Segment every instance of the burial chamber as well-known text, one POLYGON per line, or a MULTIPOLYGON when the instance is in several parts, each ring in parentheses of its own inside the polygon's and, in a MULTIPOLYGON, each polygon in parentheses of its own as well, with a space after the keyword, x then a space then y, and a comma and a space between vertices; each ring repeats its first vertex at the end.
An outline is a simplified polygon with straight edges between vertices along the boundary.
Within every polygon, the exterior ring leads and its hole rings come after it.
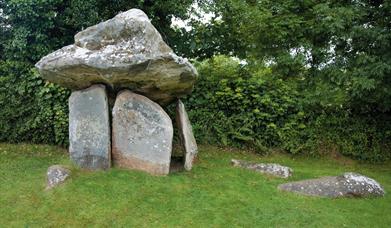
POLYGON ((197 72, 193 65, 185 58, 177 56, 173 51, 164 41, 145 13, 138 9, 132 9, 117 15, 111 19, 85 29, 75 35, 74 44, 66 46, 42 58, 36 65, 42 78, 54 83, 73 90, 69 100, 69 151, 71 160, 80 167, 93 170, 110 168, 112 164, 124 168, 140 170, 156 175, 168 175, 171 159, 173 135, 173 122, 162 107, 173 102, 177 102, 176 122, 184 154, 184 168, 190 171, 198 149, 184 105, 179 99, 191 92, 197 77, 197 72), (109 101, 112 96, 115 100, 111 106, 109 101))

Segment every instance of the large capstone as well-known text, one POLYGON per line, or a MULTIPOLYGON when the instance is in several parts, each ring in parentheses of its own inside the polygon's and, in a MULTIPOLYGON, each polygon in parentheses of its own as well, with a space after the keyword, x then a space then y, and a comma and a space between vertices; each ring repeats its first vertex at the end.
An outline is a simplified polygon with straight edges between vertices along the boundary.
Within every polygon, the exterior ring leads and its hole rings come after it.
POLYGON ((145 171, 151 174, 158 175, 165 175, 169 173, 173 134, 173 126, 170 118, 164 110, 157 104, 146 97, 134 93, 126 90, 120 92, 117 96, 112 113, 112 154, 114 164, 120 167, 145 171))
POLYGON ((111 19, 88 28, 75 35, 75 43, 58 50, 42 58, 36 65, 43 78, 49 81, 74 90, 83 89, 97 83, 105 84, 115 91, 126 88, 144 95, 161 104, 166 104, 175 99, 191 92, 197 76, 196 70, 188 60, 177 56, 163 40, 161 36, 151 23, 147 16, 142 10, 132 9, 117 15, 111 19))
POLYGON ((109 110, 107 97, 105 87, 102 85, 95 85, 83 90, 72 92, 69 101, 69 149, 71 160, 76 163, 79 167, 87 169, 108 169, 111 165, 111 152, 110 129, 109 110))
POLYGON ((293 192, 304 195, 314 196, 318 196, 334 198, 341 197, 365 197, 382 196, 386 193, 378 182, 368 177, 355 173, 345 173, 340 176, 331 176, 323 177, 316 179, 305 180, 282 184, 278 186, 279 189, 285 191, 293 192))
POLYGON ((198 150, 195 138, 193 134, 192 127, 183 103, 180 99, 178 101, 176 109, 176 120, 180 139, 184 152, 184 168, 187 170, 191 170, 193 163, 193 161, 196 156, 198 152, 198 150))

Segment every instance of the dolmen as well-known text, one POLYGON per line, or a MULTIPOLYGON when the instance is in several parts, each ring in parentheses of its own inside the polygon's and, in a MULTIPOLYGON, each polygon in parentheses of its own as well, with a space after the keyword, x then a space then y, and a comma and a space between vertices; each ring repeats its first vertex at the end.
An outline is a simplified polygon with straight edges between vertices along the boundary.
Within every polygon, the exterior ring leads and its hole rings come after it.
POLYGON ((108 169, 113 164, 119 167, 144 171, 156 175, 165 175, 169 173, 172 149, 173 135, 173 126, 172 121, 162 107, 177 101, 176 121, 184 153, 184 168, 190 171, 198 149, 186 111, 180 98, 190 93, 197 78, 197 72, 193 65, 185 58, 178 57, 164 41, 145 13, 138 9, 132 9, 117 15, 111 19, 90 27, 76 34, 74 38, 74 44, 62 48, 42 58, 36 65, 42 77, 49 81, 73 90, 69 100, 69 151, 71 160, 80 167, 93 170, 108 169))

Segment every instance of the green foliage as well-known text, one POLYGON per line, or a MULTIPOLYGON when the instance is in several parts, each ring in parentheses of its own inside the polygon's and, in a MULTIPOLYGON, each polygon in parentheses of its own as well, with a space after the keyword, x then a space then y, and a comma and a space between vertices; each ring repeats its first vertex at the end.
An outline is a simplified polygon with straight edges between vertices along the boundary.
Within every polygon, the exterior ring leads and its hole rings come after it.
POLYGON ((0 62, 0 82, 2 86, 0 89, 0 120, 0 141, 18 142, 27 141, 42 143, 47 143, 63 145, 67 145, 68 135, 68 122, 67 99, 69 95, 69 91, 42 80, 35 70, 30 70, 29 65, 18 62, 6 61, 8 62, 0 62))
POLYGON ((303 122, 304 113, 299 110, 297 92, 286 82, 273 76, 270 69, 266 67, 253 67, 241 65, 238 60, 223 56, 217 56, 209 60, 206 60, 197 64, 200 76, 192 95, 186 99, 187 108, 190 112, 190 117, 194 125, 194 130, 199 140, 210 143, 219 143, 224 145, 247 146, 254 147, 261 151, 268 147, 281 146, 294 154, 297 150, 291 145, 292 138, 287 136, 288 132, 295 132, 306 126, 303 122))
POLYGON ((193 23, 196 29, 191 31, 187 43, 194 43, 194 48, 189 49, 188 55, 203 58, 219 54, 233 55, 250 60, 271 62, 273 66, 273 72, 279 74, 283 78, 304 77, 306 89, 319 81, 318 77, 322 76, 321 84, 331 83, 336 74, 344 83, 338 85, 346 92, 350 108, 358 113, 379 112, 386 113, 391 111, 391 49, 391 34, 390 30, 391 14, 391 1, 383 1, 362 0, 354 1, 340 1, 330 0, 326 1, 266 0, 216 0, 212 2, 208 1, 199 1, 204 10, 214 12, 216 17, 210 24, 193 23))
POLYGON ((391 159, 391 128, 389 124, 390 119, 386 116, 368 116, 368 117, 355 115, 346 111, 340 110, 341 111, 331 113, 323 112, 310 122, 310 126, 306 130, 305 134, 307 134, 308 140, 304 145, 308 146, 308 151, 310 151, 321 154, 332 154, 333 152, 337 154, 342 154, 356 159, 374 162, 379 162, 391 159))
POLYGON ((340 88, 329 83, 325 84, 317 83, 305 92, 299 93, 302 80, 285 81, 274 75, 272 69, 261 65, 241 65, 237 59, 224 56, 217 56, 211 59, 196 63, 200 76, 192 94, 184 100, 191 120, 196 137, 199 142, 206 143, 252 148, 261 153, 266 153, 273 147, 278 147, 292 154, 302 154, 319 155, 340 154, 362 160, 376 162, 390 159, 391 137, 391 128, 388 115, 366 116, 356 114, 345 105, 349 102, 345 94, 340 88))

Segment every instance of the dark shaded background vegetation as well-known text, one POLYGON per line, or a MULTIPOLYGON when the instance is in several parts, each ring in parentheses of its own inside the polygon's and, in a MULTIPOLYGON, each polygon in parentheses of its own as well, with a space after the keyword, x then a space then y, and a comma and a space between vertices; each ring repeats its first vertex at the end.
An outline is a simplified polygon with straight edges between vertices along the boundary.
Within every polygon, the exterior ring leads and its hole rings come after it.
MULTIPOLYGON (((73 42, 73 35, 84 28, 110 18, 119 12, 136 7, 144 10, 169 44, 177 53, 193 59, 200 73, 200 77, 193 93, 184 99, 198 142, 251 148, 261 153, 267 153, 272 148, 279 148, 292 154, 341 154, 355 158, 374 162, 388 160, 391 156, 391 121, 391 1, 361 0, 350 1, 282 0, 211 0, 197 1, 200 9, 216 14, 210 23, 203 23, 188 16, 193 0, 160 0, 156 1, 140 0, 115 0, 111 1, 73 0, 0 0, 0 103, 0 141, 17 142, 23 141, 63 145, 67 146, 68 130, 67 101, 70 91, 42 80, 34 69, 34 63, 47 54, 73 42), (173 16, 189 20, 190 30, 170 27, 173 16)), ((190 10, 194 15, 198 12, 190 10)))

